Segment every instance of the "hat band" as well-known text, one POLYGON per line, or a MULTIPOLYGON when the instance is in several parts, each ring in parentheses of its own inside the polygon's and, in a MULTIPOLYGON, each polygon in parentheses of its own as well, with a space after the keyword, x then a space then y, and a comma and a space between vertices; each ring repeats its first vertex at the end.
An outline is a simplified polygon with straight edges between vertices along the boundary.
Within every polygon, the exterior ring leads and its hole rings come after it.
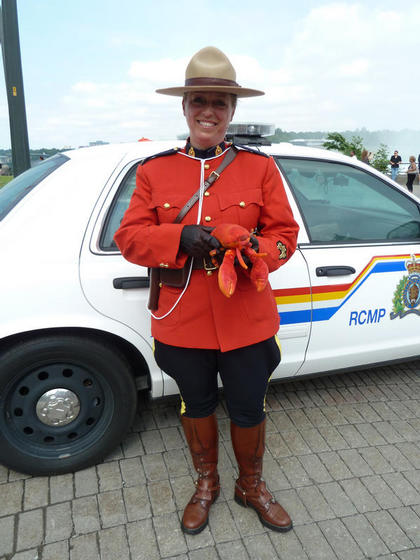
POLYGON ((234 81, 226 79, 218 78, 214 78, 201 77, 197 78, 190 78, 185 80, 185 86, 220 86, 241 87, 234 81))

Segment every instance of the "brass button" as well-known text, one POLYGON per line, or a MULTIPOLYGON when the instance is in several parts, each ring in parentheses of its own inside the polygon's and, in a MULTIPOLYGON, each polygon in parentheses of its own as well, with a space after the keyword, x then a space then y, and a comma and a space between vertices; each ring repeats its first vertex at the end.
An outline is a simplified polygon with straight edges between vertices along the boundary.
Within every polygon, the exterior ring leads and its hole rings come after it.
POLYGON ((163 286, 162 282, 159 282, 159 288, 162 288, 163 286))
POLYGON ((213 273, 213 271, 209 270, 207 272, 207 276, 211 276, 213 273))
POLYGON ((206 163, 204 166, 204 167, 207 171, 210 167, 210 165, 206 163))
POLYGON ((164 208, 170 208, 170 204, 167 202, 163 204, 164 208))
POLYGON ((211 221, 211 217, 210 216, 206 216, 205 219, 206 223, 207 222, 211 221))
POLYGON ((210 197, 210 194, 207 190, 204 194, 204 196, 208 197, 209 195, 210 197))
POLYGON ((245 208, 245 204, 246 205, 244 201, 241 201, 239 204, 239 206, 243 208, 244 206, 245 208))

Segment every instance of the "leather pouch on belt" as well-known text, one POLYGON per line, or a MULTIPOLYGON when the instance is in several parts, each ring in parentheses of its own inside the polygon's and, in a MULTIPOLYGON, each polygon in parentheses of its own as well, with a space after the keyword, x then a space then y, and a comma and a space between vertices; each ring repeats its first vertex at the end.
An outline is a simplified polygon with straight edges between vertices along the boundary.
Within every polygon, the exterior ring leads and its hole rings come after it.
POLYGON ((186 284, 191 261, 191 256, 186 262, 183 268, 179 269, 160 268, 160 282, 164 285, 171 287, 178 288, 184 288, 186 284))
POLYGON ((187 281, 191 258, 189 258, 182 269, 159 268, 159 267, 149 269, 150 288, 149 293, 148 307, 151 311, 158 309, 158 303, 160 288, 161 285, 177 288, 184 288, 187 281))

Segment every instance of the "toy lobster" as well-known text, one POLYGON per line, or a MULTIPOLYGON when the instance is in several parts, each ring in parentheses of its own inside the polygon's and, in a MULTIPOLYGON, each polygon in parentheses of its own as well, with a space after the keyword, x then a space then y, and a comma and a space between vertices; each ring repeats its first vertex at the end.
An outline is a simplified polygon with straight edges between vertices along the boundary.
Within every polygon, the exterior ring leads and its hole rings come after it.
MULTIPOLYGON (((233 224, 219 224, 211 233, 220 242, 223 247, 219 250, 224 252, 223 260, 219 267, 218 278, 219 287, 222 293, 227 297, 231 297, 235 291, 237 280, 237 276, 234 265, 235 257, 237 257, 239 264, 245 269, 249 269, 243 258, 242 254, 248 258, 252 265, 250 273, 250 280, 255 286, 258 292, 264 290, 268 280, 268 268, 266 263, 260 258, 267 254, 257 253, 252 249, 252 245, 250 239, 250 234, 244 227, 233 224)), ((215 265, 219 265, 215 257, 217 250, 212 250, 210 254, 215 265)))

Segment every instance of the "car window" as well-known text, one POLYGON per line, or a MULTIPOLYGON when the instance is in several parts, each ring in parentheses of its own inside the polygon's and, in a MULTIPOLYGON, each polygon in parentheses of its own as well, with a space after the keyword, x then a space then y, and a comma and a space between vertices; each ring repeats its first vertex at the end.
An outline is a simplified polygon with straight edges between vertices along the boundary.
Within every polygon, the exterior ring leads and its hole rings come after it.
POLYGON ((120 224, 124 214, 129 204, 131 197, 136 185, 136 171, 139 163, 136 163, 127 174, 121 184, 113 201, 105 221, 104 227, 101 234, 99 242, 100 249, 106 251, 113 251, 118 250, 113 237, 120 224))
POLYGON ((0 189, 0 220, 2 220, 18 202, 24 198, 30 191, 46 177, 70 158, 62 154, 57 154, 45 160, 34 167, 29 169, 15 178, 0 189))
POLYGON ((411 240, 420 239, 420 219, 419 206, 411 199, 376 176, 353 166, 339 163, 305 159, 277 158, 277 162, 289 183, 302 213, 312 243, 336 243, 360 241, 380 241, 392 239, 411 240))

